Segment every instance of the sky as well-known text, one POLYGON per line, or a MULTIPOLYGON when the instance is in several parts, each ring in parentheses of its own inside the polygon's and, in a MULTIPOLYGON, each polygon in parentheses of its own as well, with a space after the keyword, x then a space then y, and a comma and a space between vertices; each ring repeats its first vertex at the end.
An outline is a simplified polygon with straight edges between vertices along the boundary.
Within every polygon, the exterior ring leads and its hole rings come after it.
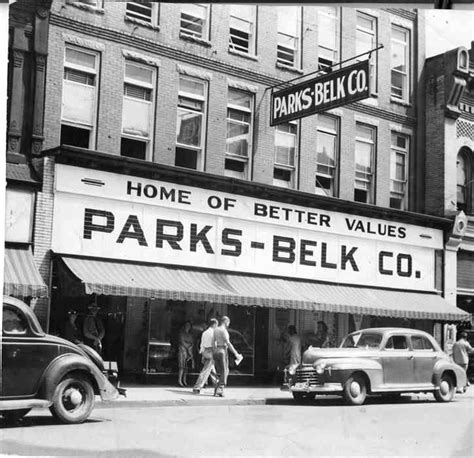
POLYGON ((464 46, 469 49, 471 41, 474 41, 474 11, 458 10, 424 10, 426 15, 426 57, 430 57, 460 46, 464 46))

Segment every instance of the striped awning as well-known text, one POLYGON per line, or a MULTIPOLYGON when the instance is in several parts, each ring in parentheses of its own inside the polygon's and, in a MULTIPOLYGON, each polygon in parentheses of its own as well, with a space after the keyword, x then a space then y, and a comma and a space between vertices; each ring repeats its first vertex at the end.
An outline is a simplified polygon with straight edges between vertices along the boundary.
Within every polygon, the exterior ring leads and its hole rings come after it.
POLYGON ((48 289, 35 265, 31 249, 28 245, 28 247, 5 247, 4 266, 4 294, 21 297, 31 296, 32 297, 43 297, 48 295, 48 289))
POLYGON ((143 297, 161 299, 193 301, 204 301, 238 305, 311 310, 396 317, 453 321, 470 319, 469 315, 449 303, 437 294, 386 290, 266 277, 262 277, 210 271, 192 270, 154 265, 142 265, 120 262, 68 257, 61 257, 67 266, 83 283, 87 294, 93 294, 143 297))

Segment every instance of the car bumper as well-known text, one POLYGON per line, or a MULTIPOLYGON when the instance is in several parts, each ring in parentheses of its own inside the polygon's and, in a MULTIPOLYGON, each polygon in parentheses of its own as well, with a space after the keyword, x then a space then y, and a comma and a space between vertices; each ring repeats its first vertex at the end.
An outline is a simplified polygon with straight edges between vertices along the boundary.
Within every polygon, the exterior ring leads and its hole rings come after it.
POLYGON ((341 383, 326 383, 322 385, 310 385, 304 382, 296 383, 288 387, 291 392, 314 393, 341 393, 343 389, 341 383))

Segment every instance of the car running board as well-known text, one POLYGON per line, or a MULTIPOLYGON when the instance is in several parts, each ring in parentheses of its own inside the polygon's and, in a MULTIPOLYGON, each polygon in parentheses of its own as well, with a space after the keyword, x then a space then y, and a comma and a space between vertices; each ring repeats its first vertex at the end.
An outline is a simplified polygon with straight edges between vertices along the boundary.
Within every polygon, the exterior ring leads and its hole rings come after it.
POLYGON ((23 399, 19 400, 0 400, 0 411, 18 410, 22 409, 41 408, 46 408, 50 406, 51 402, 47 400, 41 399, 23 399))

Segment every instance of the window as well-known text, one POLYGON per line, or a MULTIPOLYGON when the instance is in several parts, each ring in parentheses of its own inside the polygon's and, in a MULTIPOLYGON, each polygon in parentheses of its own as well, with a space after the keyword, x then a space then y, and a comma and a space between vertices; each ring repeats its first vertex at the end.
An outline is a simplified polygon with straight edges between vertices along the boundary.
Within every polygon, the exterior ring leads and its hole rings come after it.
POLYGON ((276 126, 275 131, 275 153, 274 176, 273 184, 286 187, 293 187, 295 178, 295 169, 297 145, 297 135, 298 127, 296 121, 276 126))
POLYGON ((23 243, 32 243, 33 225, 33 219, 35 204, 35 192, 29 189, 15 188, 7 187, 6 191, 5 208, 5 229, 4 236, 6 242, 23 243))
POLYGON ((204 129, 206 109, 207 87, 206 82, 193 78, 185 76, 181 76, 179 82, 178 108, 177 119, 177 132, 175 165, 192 169, 203 170, 203 157, 204 129))
POLYGON ((103 6, 103 0, 79 0, 79 3, 82 3, 95 8, 102 8, 103 6))
POLYGON ((227 120, 226 154, 225 165, 225 175, 244 179, 248 178, 248 172, 251 147, 252 114, 253 102, 253 95, 237 89, 229 88, 228 93, 227 120))
POLYGON ((277 62, 280 64, 296 68, 300 68, 300 56, 301 45, 300 41, 301 33, 301 7, 289 6, 278 7, 278 34, 277 57, 277 62))
POLYGON ((412 336, 411 338, 413 351, 414 350, 422 350, 433 351, 435 350, 432 343, 426 337, 422 336, 412 336))
POLYGON ((183 4, 181 7, 180 34, 186 36, 204 40, 209 40, 209 13, 210 5, 206 4, 183 4))
POLYGON ((316 144, 316 171, 315 190, 316 194, 331 196, 336 196, 336 191, 335 181, 336 179, 338 142, 338 118, 324 115, 318 115, 317 139, 316 144))
POLYGON ((407 192, 407 171, 409 144, 409 138, 408 136, 392 132, 391 135, 391 169, 390 174, 391 178, 390 195, 390 207, 402 210, 406 210, 407 192))
POLYGON ((466 213, 468 210, 468 202, 467 193, 468 185, 467 181, 468 173, 467 161, 463 153, 459 153, 457 156, 457 200, 456 204, 458 209, 463 211, 466 213))
POLYGON ((229 50, 251 55, 255 55, 256 19, 256 6, 240 5, 230 5, 230 35, 229 50))
POLYGON ((3 312, 2 325, 3 335, 17 335, 26 334, 27 330, 27 322, 24 316, 21 312, 9 307, 4 305, 3 312))
POLYGON ((374 154, 376 137, 375 128, 365 125, 357 123, 356 130, 355 157, 355 183, 354 200, 360 202, 369 203, 373 203, 373 188, 374 154))
POLYGON ((409 52, 410 47, 409 40, 409 31, 397 26, 392 26, 391 47, 391 96, 398 99, 407 101, 409 96, 409 65, 410 61, 409 52))
POLYGON ((338 13, 339 9, 336 7, 318 7, 318 68, 321 70, 337 62, 339 58, 338 31, 338 13))
MULTIPOLYGON (((369 51, 377 47, 377 23, 376 18, 360 12, 358 12, 357 15, 356 44, 356 55, 369 51)), ((373 93, 377 92, 377 54, 375 51, 371 56, 369 61, 370 79, 370 88, 373 93)), ((360 57, 359 61, 367 59, 367 55, 360 57)))
POLYGON ((159 3, 151 2, 126 2, 126 18, 134 20, 146 24, 153 26, 158 26, 158 13, 159 3))
POLYGON ((155 69, 147 66, 132 62, 126 61, 125 66, 122 119, 121 155, 145 160, 149 157, 149 153, 152 149, 152 142, 154 105, 153 101, 154 97, 155 73, 155 69))
POLYGON ((97 53, 85 49, 67 46, 65 50, 65 58, 63 82, 61 134, 61 143, 86 148, 94 148, 95 133, 97 113, 98 85, 98 73, 99 57, 97 53))
POLYGON ((408 344, 406 336, 404 336, 394 335, 389 338, 386 344, 385 349, 388 350, 408 350, 408 344))

